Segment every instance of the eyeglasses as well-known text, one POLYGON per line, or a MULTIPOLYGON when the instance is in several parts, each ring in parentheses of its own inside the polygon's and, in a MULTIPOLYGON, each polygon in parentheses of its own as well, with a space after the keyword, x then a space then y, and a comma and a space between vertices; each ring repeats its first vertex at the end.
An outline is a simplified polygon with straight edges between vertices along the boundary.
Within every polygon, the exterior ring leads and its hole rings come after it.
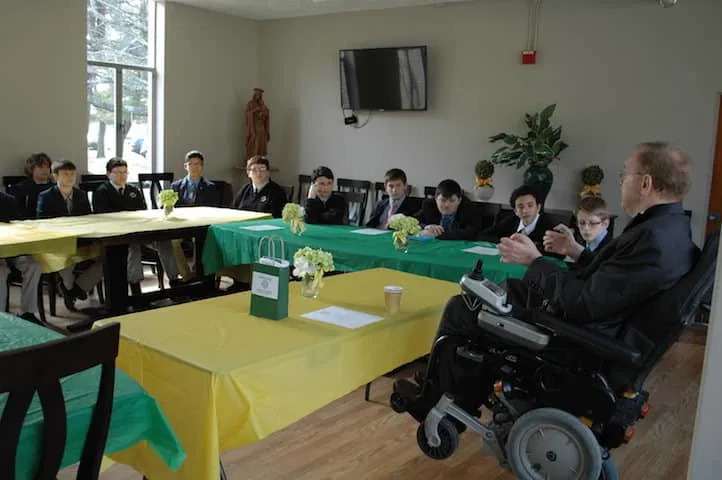
POLYGON ((250 172, 259 173, 264 172, 268 170, 267 167, 263 166, 258 166, 260 167, 251 167, 247 168, 247 171, 250 172))
POLYGON ((602 224, 604 222, 600 221, 592 221, 578 220, 576 224, 580 227, 587 227, 585 226, 595 227, 602 224))

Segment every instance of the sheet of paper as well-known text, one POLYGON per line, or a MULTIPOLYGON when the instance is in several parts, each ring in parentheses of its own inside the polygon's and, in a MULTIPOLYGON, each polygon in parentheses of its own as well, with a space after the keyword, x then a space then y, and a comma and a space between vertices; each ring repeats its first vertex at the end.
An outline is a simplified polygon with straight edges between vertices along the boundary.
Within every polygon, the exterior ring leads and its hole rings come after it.
POLYGON ((377 235, 384 234, 389 232, 389 230, 385 230, 368 228, 363 228, 365 229, 361 229, 353 230, 352 233, 355 233, 365 235, 377 235))
POLYGON ((333 306, 302 315, 302 317, 338 326, 349 329, 357 329, 382 320, 384 318, 360 312, 333 306))
POLYGON ((484 246, 477 246, 463 250, 465 252, 482 255, 493 256, 498 256, 499 252, 497 248, 486 247, 484 246))
POLYGON ((270 225, 252 225, 254 226, 241 227, 241 229, 244 229, 254 231, 261 231, 280 230, 284 228, 280 226, 270 225))

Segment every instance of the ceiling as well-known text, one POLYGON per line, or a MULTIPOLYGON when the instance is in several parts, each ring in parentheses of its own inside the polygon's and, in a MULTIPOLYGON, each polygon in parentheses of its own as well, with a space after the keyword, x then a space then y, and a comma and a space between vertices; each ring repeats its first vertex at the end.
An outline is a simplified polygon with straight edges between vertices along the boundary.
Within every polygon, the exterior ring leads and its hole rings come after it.
POLYGON ((327 14, 368 10, 427 5, 443 5, 451 3, 467 2, 472 0, 170 0, 180 3, 222 12, 256 20, 265 20, 327 14))

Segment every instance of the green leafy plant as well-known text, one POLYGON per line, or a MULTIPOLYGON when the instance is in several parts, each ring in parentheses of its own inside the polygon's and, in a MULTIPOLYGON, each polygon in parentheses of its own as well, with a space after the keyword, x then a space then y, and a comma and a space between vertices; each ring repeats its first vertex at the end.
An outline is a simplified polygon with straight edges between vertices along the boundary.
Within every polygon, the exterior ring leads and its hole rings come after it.
POLYGON ((178 193, 171 189, 166 189, 159 192, 158 197, 158 203, 165 208, 173 208, 179 199, 178 193))
POLYGON ((494 173, 495 169, 494 165, 491 161, 487 160, 481 160, 476 163, 475 168, 475 173, 478 178, 483 179, 488 179, 492 177, 494 173))
POLYGON ((582 180, 585 185, 597 185, 601 184, 604 178, 604 173, 600 166, 596 165, 592 165, 583 169, 581 174, 582 180))
POLYGON ((489 138, 492 144, 501 140, 506 144, 491 154, 491 160, 494 164, 505 165, 513 165, 517 168, 527 167, 546 167, 562 153, 569 145, 562 140, 562 126, 552 127, 551 118, 555 111, 556 103, 548 106, 541 111, 534 114, 525 114, 525 121, 528 131, 525 136, 508 133, 500 133, 489 138))

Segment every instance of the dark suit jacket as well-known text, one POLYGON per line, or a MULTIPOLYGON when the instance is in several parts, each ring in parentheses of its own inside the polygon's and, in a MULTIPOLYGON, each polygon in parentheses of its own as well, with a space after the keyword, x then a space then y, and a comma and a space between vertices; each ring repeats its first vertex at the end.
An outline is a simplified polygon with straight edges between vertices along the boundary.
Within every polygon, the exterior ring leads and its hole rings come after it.
MULTIPOLYGON (((516 215, 512 215, 505 218, 486 230, 479 234, 478 239, 480 240, 498 243, 501 238, 510 236, 517 232, 520 220, 516 215)), ((543 212, 541 212, 534 230, 528 237, 538 246, 542 244, 544 235, 547 230, 552 230, 556 225, 553 219, 548 215, 543 212)))
POLYGON ((18 210, 18 204, 15 197, 9 194, 0 191, 0 222, 7 223, 18 218, 19 211, 18 210))
POLYGON ((101 213, 127 211, 146 210, 147 206, 142 193, 138 188, 130 184, 126 184, 122 196, 110 182, 106 182, 97 188, 92 197, 93 207, 94 213, 101 213))
POLYGON ((577 262, 581 268, 570 271, 541 258, 534 261, 525 274, 524 280, 562 312, 569 321, 577 323, 588 323, 608 334, 616 335, 620 327, 636 308, 655 295, 669 289, 689 271, 693 265, 698 251, 691 238, 690 221, 679 202, 665 205, 658 205, 637 216, 628 224, 623 233, 595 255, 584 251, 577 262))
POLYGON ((194 202, 190 202, 184 198, 186 191, 186 177, 176 181, 171 184, 171 189, 178 193, 179 199, 175 206, 179 207, 200 206, 221 207, 221 193, 216 187, 214 183, 201 177, 198 184, 196 192, 196 197, 194 202))
POLYGON ((26 180, 14 186, 13 192, 18 204, 19 214, 21 219, 32 219, 36 218, 38 197, 40 193, 54 186, 54 183, 38 184, 31 180, 26 180))
MULTIPOLYGON (((381 218, 388 208, 389 204, 389 198, 387 197, 377 203, 366 225, 368 228, 376 228, 380 226, 381 218)), ((418 209, 415 208, 412 201, 411 202, 407 196, 396 210, 395 214, 402 214, 408 216, 413 216, 418 213, 418 209)))
POLYGON ((72 211, 68 212, 66 203, 58 187, 54 187, 43 192, 38 196, 37 215, 38 218, 50 218, 66 216, 79 216, 93 213, 92 212, 87 193, 76 187, 73 188, 72 201, 72 211))
POLYGON ((233 201, 232 207, 238 209, 260 212, 271 213, 274 218, 280 218, 284 207, 287 202, 287 198, 285 190, 279 185, 272 180, 271 179, 261 191, 256 194, 254 192, 252 183, 245 185, 238 193, 233 201))
MULTIPOLYGON (((442 240, 474 240, 478 236, 481 223, 481 219, 474 218, 469 206, 468 200, 462 199, 450 228, 436 238, 442 240)), ((428 225, 439 225, 441 222, 441 214, 437 207, 435 199, 426 199, 423 204, 421 210, 415 216, 423 226, 428 225)))
POLYGON ((317 198, 306 199, 305 206, 305 223, 314 224, 343 225, 348 223, 348 216, 346 200, 343 196, 333 192, 332 195, 324 202, 317 198))

